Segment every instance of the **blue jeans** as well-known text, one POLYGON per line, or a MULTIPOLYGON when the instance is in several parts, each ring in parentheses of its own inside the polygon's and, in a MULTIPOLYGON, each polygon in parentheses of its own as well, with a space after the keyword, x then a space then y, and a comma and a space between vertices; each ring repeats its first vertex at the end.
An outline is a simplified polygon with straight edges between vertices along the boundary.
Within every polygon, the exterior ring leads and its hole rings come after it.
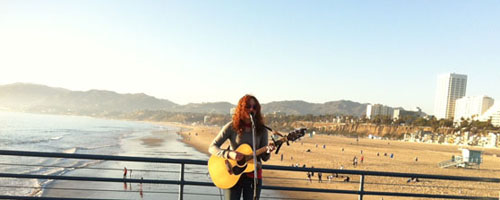
MULTIPOLYGON (((253 200, 254 190, 253 186, 254 184, 254 180, 253 178, 249 178, 246 174, 242 174, 239 180, 233 187, 229 189, 225 189, 224 192, 225 200, 240 200, 241 196, 242 192, 243 194, 243 199, 246 200, 253 200)), ((262 179, 258 179, 257 186, 257 200, 259 199, 262 185, 262 179)))

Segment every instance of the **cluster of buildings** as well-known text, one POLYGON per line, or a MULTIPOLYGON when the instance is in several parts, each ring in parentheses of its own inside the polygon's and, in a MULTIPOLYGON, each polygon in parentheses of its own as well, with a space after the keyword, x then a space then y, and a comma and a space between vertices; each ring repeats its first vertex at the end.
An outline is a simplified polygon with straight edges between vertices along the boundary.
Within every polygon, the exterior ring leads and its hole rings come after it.
POLYGON ((379 115, 384 116, 388 116, 396 120, 397 119, 401 118, 403 116, 409 116, 409 115, 413 116, 420 117, 424 115, 422 111, 419 107, 417 107, 413 110, 405 110, 402 108, 394 108, 380 104, 375 104, 373 105, 369 104, 368 106, 367 104, 366 118, 371 119, 374 117, 379 115))
POLYGON ((437 119, 452 119, 458 123, 463 120, 473 120, 486 121, 491 119, 491 123, 495 126, 500 126, 500 105, 494 105, 494 99, 485 95, 477 96, 466 96, 467 75, 450 73, 438 76, 437 86, 435 99, 434 114, 437 119))
POLYGON ((500 140, 500 135, 496 133, 490 133, 487 135, 482 136, 480 135, 474 135, 469 132, 460 133, 460 132, 448 135, 433 133, 429 131, 419 131, 413 133, 405 134, 403 141, 416 142, 430 143, 443 144, 457 145, 474 146, 489 147, 494 148, 499 146, 500 140))
MULTIPOLYGON (((500 126, 500 103, 495 104, 494 99, 485 95, 475 96, 466 96, 467 80, 467 75, 451 73, 438 76, 437 86, 435 98, 434 111, 434 116, 438 119, 452 119, 457 124, 464 120, 472 121, 473 120, 486 121, 491 120, 491 123, 495 126, 500 126)), ((422 116, 423 114, 420 108, 410 111, 405 110, 401 108, 393 108, 379 104, 367 105, 366 117, 370 119, 377 115, 388 116, 397 119, 405 115, 409 115, 422 116)))

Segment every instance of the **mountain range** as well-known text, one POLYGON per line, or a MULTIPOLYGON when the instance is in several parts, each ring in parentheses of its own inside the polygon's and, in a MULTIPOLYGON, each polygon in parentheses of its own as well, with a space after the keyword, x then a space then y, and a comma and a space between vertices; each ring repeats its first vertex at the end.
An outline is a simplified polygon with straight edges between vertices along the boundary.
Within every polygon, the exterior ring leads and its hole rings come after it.
MULTIPOLYGON (((15 84, 0 85, 0 110, 7 110, 29 112, 35 112, 59 114, 70 114, 91 115, 122 112, 130 112, 142 110, 160 110, 174 112, 208 113, 227 114, 235 105, 228 102, 192 103, 184 105, 177 104, 167 99, 161 99, 141 93, 133 94, 122 94, 111 91, 102 90, 72 91, 67 89, 27 83, 13 83, 15 84)), ((363 115, 366 111, 367 104, 360 103, 347 100, 331 101, 323 103, 311 103, 299 100, 293 101, 278 101, 262 104, 262 112, 266 114, 273 113, 281 113, 297 115, 304 115, 308 114, 315 115, 335 114, 359 116, 363 115)))

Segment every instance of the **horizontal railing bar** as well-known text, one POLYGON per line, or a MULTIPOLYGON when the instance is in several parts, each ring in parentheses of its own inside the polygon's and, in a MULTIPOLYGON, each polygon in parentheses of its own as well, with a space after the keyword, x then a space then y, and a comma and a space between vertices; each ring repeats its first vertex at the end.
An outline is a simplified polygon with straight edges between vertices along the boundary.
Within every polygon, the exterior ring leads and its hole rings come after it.
POLYGON ((420 174, 409 173, 391 172, 369 171, 354 170, 338 169, 316 168, 309 168, 295 167, 272 165, 263 165, 263 169, 279 170, 294 171, 299 171, 308 172, 310 171, 327 173, 348 174, 358 175, 375 176, 383 176, 396 177, 411 178, 409 177, 419 178, 440 179, 445 180, 468 181, 474 181, 487 182, 500 183, 500 178, 475 177, 463 176, 448 176, 442 175, 420 174))
POLYGON ((387 196, 392 196, 411 197, 416 197, 431 198, 435 198, 454 199, 468 199, 487 200, 498 200, 498 198, 488 197, 467 196, 449 195, 429 194, 425 194, 407 193, 386 192, 369 191, 366 191, 362 194, 367 195, 387 196))
MULTIPOLYGON (((0 165, 9 166, 19 166, 34 167, 38 167, 57 168, 78 169, 102 170, 117 171, 122 171, 125 169, 121 168, 108 168, 88 167, 84 166, 80 167, 65 166, 57 165, 45 165, 25 164, 5 163, 0 163, 0 165)), ((149 170, 133 168, 128 168, 128 170, 132 170, 135 172, 156 172, 175 173, 179 173, 179 171, 177 170, 149 170)), ((205 174, 207 173, 197 172, 189 172, 192 174, 205 174)))
MULTIPOLYGON (((134 193, 141 192, 141 190, 140 189, 128 190, 123 189, 121 190, 104 189, 86 188, 78 188, 58 187, 49 187, 51 188, 46 188, 52 190, 73 191, 83 191, 104 192, 108 192, 129 193, 134 193)), ((143 193, 168 194, 178 194, 178 191, 162 191, 146 190, 142 190, 143 193)), ((4 186, 0 185, 0 188, 21 188, 42 189, 46 189, 43 187, 38 187, 18 186, 4 186)), ((196 195, 203 195, 216 196, 220 196, 220 194, 199 193, 190 193, 186 192, 183 194, 196 195)), ((142 186, 136 186, 140 188, 142 186)))
MULTIPOLYGON (((32 200, 30 199, 39 200, 88 200, 88 198, 69 198, 51 197, 39 197, 21 196, 10 196, 0 195, 0 199, 19 199, 26 200, 24 199, 32 200)), ((94 200, 121 200, 119 199, 91 199, 94 200)))
MULTIPOLYGON (((427 188, 437 188, 458 189, 462 189, 479 190, 483 190, 500 191, 500 188, 497 187, 493 188, 489 188, 467 187, 439 186, 433 185, 420 185, 408 184, 394 183, 374 182, 370 182, 365 180, 364 184, 367 185, 376 185, 381 186, 379 185, 392 186, 408 187, 427 188)), ((346 182, 342 180, 322 180, 324 181, 320 184, 327 184, 325 185, 332 184, 359 184, 359 181, 352 181, 346 182)), ((309 182, 309 179, 305 178, 290 178, 270 177, 266 177, 266 179, 276 179, 287 180, 296 182, 300 181, 305 182, 309 182)), ((317 182, 317 178, 316 180, 313 180, 313 182, 317 182)))
POLYGON ((190 181, 168 180, 164 180, 142 179, 134 179, 112 178, 86 177, 76 176, 63 176, 45 175, 23 174, 0 173, 0 177, 11 178, 39 179, 47 179, 62 180, 83 181, 87 181, 110 182, 117 182, 124 183, 122 182, 133 183, 141 183, 164 184, 174 184, 178 185, 180 184, 202 186, 215 186, 213 183, 205 182, 190 181))
POLYGON ((167 163, 183 164, 182 163, 188 164, 203 165, 207 165, 208 161, 204 160, 177 159, 161 158, 145 157, 123 156, 98 155, 94 154, 78 154, 62 153, 44 152, 22 151, 0 150, 0 155, 21 156, 42 157, 65 158, 83 159, 98 160, 108 160, 121 161, 144 162, 167 163))
MULTIPOLYGON (((80 191, 85 191, 104 192, 119 192, 136 193, 141 191, 139 190, 112 190, 96 189, 86 188, 88 189, 74 188, 67 188, 51 187, 46 189, 55 190, 62 190, 73 191, 71 190, 80 191)), ((277 199, 298 200, 307 200, 309 199, 297 198, 282 197, 270 196, 261 196, 260 199, 277 199)), ((167 192, 163 191, 159 191, 143 190, 142 192, 145 194, 149 194, 153 193, 160 194, 178 194, 178 191, 167 192)), ((184 192, 184 194, 189 195, 221 196, 221 194, 214 194, 200 193, 184 192)), ((40 189, 43 187, 37 187, 15 186, 4 186, 0 185, 0 189, 1 187, 16 188, 29 188, 40 189)), ((7 198, 10 199, 12 198, 7 198)))
POLYGON ((263 185, 261 189, 281 190, 290 191, 313 192, 328 193, 335 193, 350 194, 357 195, 361 194, 366 195, 391 196, 417 197, 432 198, 458 199, 467 199, 494 200, 498 200, 498 198, 486 197, 463 196, 451 195, 426 194, 407 193, 385 192, 369 191, 365 191, 361 192, 357 190, 344 190, 330 189, 308 188, 293 187, 273 186, 267 186, 263 185))

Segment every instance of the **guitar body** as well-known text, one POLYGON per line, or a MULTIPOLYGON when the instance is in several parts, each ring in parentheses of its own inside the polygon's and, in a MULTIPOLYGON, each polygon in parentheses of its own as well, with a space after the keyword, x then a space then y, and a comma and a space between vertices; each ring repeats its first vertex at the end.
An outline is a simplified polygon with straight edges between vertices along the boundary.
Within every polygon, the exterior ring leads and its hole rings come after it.
POLYGON ((245 158, 239 163, 236 161, 231 159, 227 159, 214 155, 211 156, 208 162, 208 167, 210 176, 214 184, 218 187, 222 189, 227 189, 233 187, 238 181, 241 175, 245 173, 254 171, 254 164, 252 159, 247 162, 244 161, 247 156, 252 156, 253 152, 251 146, 247 144, 241 144, 235 151, 239 152, 245 155, 245 158), (227 170, 231 169, 231 173, 227 170))
MULTIPOLYGON (((222 189, 228 189, 232 187, 237 183, 239 179, 242 174, 254 171, 255 166, 253 160, 253 151, 251 146, 247 144, 242 144, 234 151, 236 151, 244 155, 244 158, 238 162, 234 160, 230 159, 225 159, 221 157, 214 155, 211 156, 208 162, 208 168, 210 176, 214 184, 218 187, 222 189)), ((288 141, 294 141, 299 138, 304 136, 307 129, 305 128, 299 128, 301 129, 296 129, 288 134, 277 141, 273 139, 274 144, 277 148, 276 153, 278 152, 282 144, 286 141, 288 146, 288 141)), ((255 154, 258 156, 262 154, 267 152, 267 146, 261 148, 256 150, 255 154)))

